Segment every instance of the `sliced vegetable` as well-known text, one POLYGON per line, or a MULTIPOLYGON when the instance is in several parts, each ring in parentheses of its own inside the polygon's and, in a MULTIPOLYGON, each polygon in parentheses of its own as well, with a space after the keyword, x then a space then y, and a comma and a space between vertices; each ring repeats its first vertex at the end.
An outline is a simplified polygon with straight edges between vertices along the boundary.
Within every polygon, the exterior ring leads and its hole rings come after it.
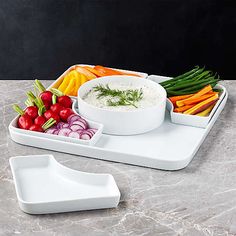
POLYGON ((210 106, 206 109, 201 112, 200 112, 195 115, 200 116, 204 117, 209 115, 213 108, 216 102, 210 106))
POLYGON ((215 95, 199 103, 188 110, 185 111, 184 114, 188 114, 193 115, 198 113, 204 110, 209 107, 217 101, 219 97, 218 94, 215 94, 215 95))
POLYGON ((179 107, 186 105, 185 104, 184 102, 191 100, 196 99, 207 93, 212 91, 212 89, 211 85, 208 85, 206 86, 200 90, 200 91, 196 93, 192 96, 183 100, 177 101, 176 100, 176 105, 179 107))
POLYGON ((184 106, 175 108, 174 111, 175 112, 181 113, 193 107, 194 106, 196 105, 186 105, 184 106))

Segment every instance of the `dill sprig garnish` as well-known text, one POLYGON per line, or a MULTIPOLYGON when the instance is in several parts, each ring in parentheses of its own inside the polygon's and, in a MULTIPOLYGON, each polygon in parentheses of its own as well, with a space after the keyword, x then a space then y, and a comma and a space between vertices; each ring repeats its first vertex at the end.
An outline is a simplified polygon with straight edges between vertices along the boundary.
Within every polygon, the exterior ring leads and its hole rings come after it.
POLYGON ((101 84, 94 87, 93 88, 95 92, 98 92, 97 98, 108 97, 112 97, 107 100, 107 105, 110 106, 134 106, 136 109, 137 107, 136 103, 142 99, 143 97, 143 93, 142 88, 138 89, 131 89, 125 90, 111 89, 108 84, 104 85, 101 85, 101 84))

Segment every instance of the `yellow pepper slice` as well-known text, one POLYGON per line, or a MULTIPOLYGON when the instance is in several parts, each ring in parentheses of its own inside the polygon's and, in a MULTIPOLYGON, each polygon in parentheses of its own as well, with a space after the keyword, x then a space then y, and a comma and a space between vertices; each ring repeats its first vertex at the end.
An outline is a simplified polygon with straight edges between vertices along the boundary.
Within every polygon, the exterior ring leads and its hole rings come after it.
POLYGON ((69 84, 70 80, 70 77, 68 75, 70 74, 67 74, 64 78, 62 82, 58 88, 60 91, 64 93, 65 90, 69 84))
POLYGON ((81 84, 81 85, 88 81, 86 76, 84 74, 80 74, 81 84))
POLYGON ((65 95, 71 95, 72 94, 76 83, 76 79, 75 78, 71 78, 73 79, 70 79, 69 85, 67 87, 64 92, 65 95))

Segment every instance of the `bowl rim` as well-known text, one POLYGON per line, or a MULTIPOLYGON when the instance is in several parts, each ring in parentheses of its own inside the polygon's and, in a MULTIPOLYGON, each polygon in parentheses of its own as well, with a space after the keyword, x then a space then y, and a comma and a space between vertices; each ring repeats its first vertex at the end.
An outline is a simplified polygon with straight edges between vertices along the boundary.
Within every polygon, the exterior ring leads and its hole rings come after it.
POLYGON ((78 104, 78 108, 79 108, 79 104, 82 103, 91 108, 96 109, 100 111, 108 112, 113 113, 137 113, 145 111, 152 110, 159 106, 162 102, 165 102, 167 98, 167 94, 166 91, 160 84, 146 78, 141 78, 136 76, 112 75, 114 76, 106 76, 100 77, 97 79, 91 80, 80 86, 77 93, 78 104), (115 111, 117 110, 111 110, 104 108, 97 107, 88 103, 84 101, 80 95, 82 89, 90 84, 95 83, 94 81, 98 81, 98 84, 100 80, 107 79, 115 80, 116 78, 120 78, 124 79, 126 78, 131 79, 135 78, 135 80, 140 80, 151 84, 159 88, 162 92, 164 96, 162 97, 161 95, 161 98, 156 105, 150 107, 138 109, 136 110, 128 110, 130 111, 124 110, 115 111))

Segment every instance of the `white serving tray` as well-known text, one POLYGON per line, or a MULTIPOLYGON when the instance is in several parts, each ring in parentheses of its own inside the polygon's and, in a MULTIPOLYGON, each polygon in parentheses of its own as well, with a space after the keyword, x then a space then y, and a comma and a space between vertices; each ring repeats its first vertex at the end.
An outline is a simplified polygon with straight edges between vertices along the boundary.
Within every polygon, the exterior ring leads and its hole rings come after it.
MULTIPOLYGON (((172 103, 168 98, 167 101, 167 108, 170 112, 171 120, 173 123, 191 126, 197 127, 206 128, 208 124, 224 98, 226 93, 226 89, 222 86, 220 85, 218 85, 214 88, 219 89, 223 90, 222 91, 220 94, 219 100, 216 103, 208 116, 204 117, 199 116, 195 115, 190 115, 174 112, 174 107, 172 103)), ((159 83, 168 80, 172 79, 171 77, 167 77, 154 75, 151 75, 147 78, 153 81, 159 83)))
POLYGON ((112 175, 108 174, 94 174, 77 171, 66 167, 57 162, 52 155, 35 155, 33 156, 23 156, 10 158, 10 164, 13 175, 18 201, 21 209, 25 212, 31 214, 41 214, 65 212, 109 208, 117 207, 120 197, 120 193, 118 188, 112 175))
POLYGON ((186 167, 190 162, 201 145, 223 109, 227 100, 228 95, 227 90, 225 96, 205 129, 201 128, 175 124, 171 122, 169 113, 167 110, 165 120, 162 126, 150 132, 143 134, 131 136, 119 136, 102 134, 99 141, 93 146, 71 143, 58 140, 34 136, 28 134, 24 134, 15 130, 9 129, 12 140, 18 143, 26 145, 62 152, 94 158, 119 162, 154 168, 166 170, 177 170, 186 167))

